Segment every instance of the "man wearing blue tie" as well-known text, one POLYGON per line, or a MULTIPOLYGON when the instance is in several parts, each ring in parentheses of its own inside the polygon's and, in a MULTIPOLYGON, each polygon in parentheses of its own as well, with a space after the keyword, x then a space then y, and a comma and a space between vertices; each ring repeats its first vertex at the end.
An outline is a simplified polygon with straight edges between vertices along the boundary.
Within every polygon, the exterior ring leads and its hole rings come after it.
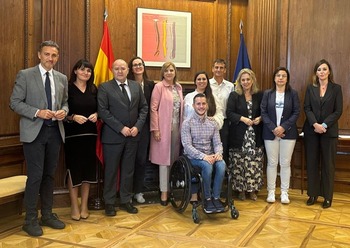
POLYGON ((20 141, 23 142, 23 150, 25 158, 27 170, 27 179, 24 199, 24 203, 26 211, 25 222, 22 229, 31 236, 40 236, 44 233, 40 226, 48 226, 55 229, 61 229, 65 228, 65 224, 59 220, 56 214, 52 213, 53 199, 54 177, 59 157, 59 153, 61 145, 65 137, 64 129, 62 121, 68 112, 68 86, 67 77, 61 73, 53 69, 59 58, 59 47, 54 41, 43 41, 39 47, 38 54, 40 62, 38 66, 22 70, 18 73, 10 100, 10 108, 20 115, 20 141), (40 194, 41 218, 39 223, 38 216, 37 205, 40 194))

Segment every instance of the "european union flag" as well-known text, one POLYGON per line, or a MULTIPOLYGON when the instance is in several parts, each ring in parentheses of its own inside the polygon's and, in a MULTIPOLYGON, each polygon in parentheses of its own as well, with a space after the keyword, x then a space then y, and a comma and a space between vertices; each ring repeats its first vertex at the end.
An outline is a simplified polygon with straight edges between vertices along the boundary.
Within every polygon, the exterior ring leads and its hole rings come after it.
POLYGON ((241 69, 246 68, 252 69, 250 63, 246 46, 244 41, 244 37, 242 31, 240 34, 240 46, 238 56, 236 63, 236 66, 233 79, 233 83, 235 83, 236 80, 239 73, 241 69))

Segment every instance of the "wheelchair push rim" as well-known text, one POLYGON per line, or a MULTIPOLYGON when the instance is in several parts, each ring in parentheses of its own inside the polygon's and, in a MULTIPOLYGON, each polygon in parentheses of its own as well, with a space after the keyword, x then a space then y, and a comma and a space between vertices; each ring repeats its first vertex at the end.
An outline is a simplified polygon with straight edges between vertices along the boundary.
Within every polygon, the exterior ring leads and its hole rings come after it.
POLYGON ((190 200, 191 194, 191 176, 190 165, 188 159, 182 156, 181 156, 173 163, 170 173, 170 201, 173 207, 180 213, 184 212, 188 205, 190 200))

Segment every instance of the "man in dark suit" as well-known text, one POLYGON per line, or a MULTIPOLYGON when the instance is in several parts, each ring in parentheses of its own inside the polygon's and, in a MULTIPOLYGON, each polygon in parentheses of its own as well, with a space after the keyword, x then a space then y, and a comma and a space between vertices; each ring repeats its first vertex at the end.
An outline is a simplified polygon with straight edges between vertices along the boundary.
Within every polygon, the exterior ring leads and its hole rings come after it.
POLYGON ((127 80, 127 76, 129 69, 127 64, 123 59, 118 59, 113 63, 112 70, 114 75, 114 79, 104 83, 99 86, 98 97, 98 113, 100 117, 104 122, 101 138, 103 145, 105 164, 104 190, 105 212, 106 216, 116 216, 115 206, 117 187, 117 173, 119 165, 121 166, 120 185, 120 208, 134 214, 139 211, 132 205, 131 201, 133 194, 133 178, 136 152, 138 144, 139 134, 146 120, 148 109, 147 103, 140 85, 136 82, 132 80, 127 80))
POLYGON ((40 60, 40 64, 34 67, 22 70, 18 73, 10 100, 10 108, 20 115, 20 141, 23 142, 23 148, 27 170, 27 179, 25 191, 24 202, 26 210, 25 222, 22 229, 32 236, 41 236, 43 233, 41 226, 48 226, 55 229, 63 229, 66 225, 59 220, 56 214, 52 213, 54 180, 54 176, 58 161, 60 148, 65 136, 64 129, 62 121, 68 112, 68 86, 67 77, 61 73, 52 69, 59 59, 59 47, 54 41, 45 41, 39 46, 38 56, 40 60), (39 223, 38 219, 37 206, 39 195, 41 202, 41 219, 39 223))

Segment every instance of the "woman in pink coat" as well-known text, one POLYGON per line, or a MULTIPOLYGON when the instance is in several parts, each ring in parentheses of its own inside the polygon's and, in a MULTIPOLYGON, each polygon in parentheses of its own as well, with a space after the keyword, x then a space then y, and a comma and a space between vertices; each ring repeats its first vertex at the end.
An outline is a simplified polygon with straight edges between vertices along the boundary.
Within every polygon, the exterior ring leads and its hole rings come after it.
POLYGON ((169 179, 170 167, 179 156, 180 152, 180 126, 182 122, 183 104, 182 86, 177 81, 177 72, 175 64, 171 62, 167 62, 162 65, 161 74, 162 81, 156 84, 152 94, 150 106, 150 118, 151 120, 150 127, 152 134, 150 144, 150 159, 152 163, 159 165, 159 177, 161 196, 160 203, 165 207, 168 203, 169 179))

